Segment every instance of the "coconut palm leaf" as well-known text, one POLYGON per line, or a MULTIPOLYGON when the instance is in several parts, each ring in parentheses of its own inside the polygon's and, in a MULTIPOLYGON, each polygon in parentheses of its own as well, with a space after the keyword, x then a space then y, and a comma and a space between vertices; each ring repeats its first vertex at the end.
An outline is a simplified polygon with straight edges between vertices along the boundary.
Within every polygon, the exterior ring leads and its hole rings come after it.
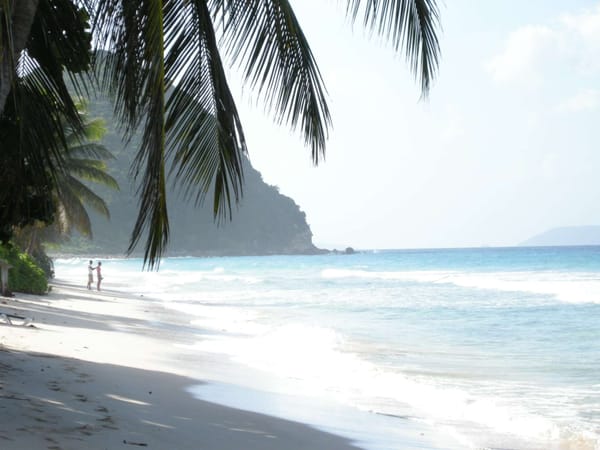
POLYGON ((242 2, 232 0, 220 1, 212 0, 211 4, 216 18, 222 25, 223 34, 222 39, 225 50, 232 59, 232 63, 242 69, 246 80, 264 99, 267 107, 274 111, 277 122, 288 124, 293 128, 300 128, 306 144, 311 148, 313 162, 317 164, 324 155, 328 127, 331 123, 330 113, 327 107, 324 84, 313 55, 288 0, 250 0, 242 2))
MULTIPOLYGON (((12 99, 16 113, 20 118, 23 109, 28 108, 29 96, 35 91, 38 99, 44 101, 47 114, 51 117, 50 127, 41 127, 36 136, 39 141, 39 148, 47 150, 42 159, 52 168, 52 161, 60 162, 61 147, 66 149, 66 140, 63 126, 59 125, 60 121, 67 124, 74 133, 81 133, 83 129, 76 105, 72 98, 63 76, 65 72, 77 94, 81 96, 86 93, 85 87, 86 73, 90 66, 91 36, 86 30, 87 25, 87 16, 84 10, 78 7, 71 0, 40 0, 31 28, 25 51, 19 53, 16 68, 16 77, 13 87, 15 94, 12 99), (19 85, 26 87, 27 92, 22 95, 19 85), (45 133, 51 130, 50 134, 45 133)), ((42 122, 23 122, 22 132, 26 133, 32 128, 40 127, 42 122)), ((29 117, 23 114, 23 120, 29 117)))
MULTIPOLYGON (((140 124, 143 128, 143 143, 137 154, 132 173, 139 182, 140 207, 129 248, 133 250, 143 232, 149 231, 143 260, 152 268, 156 266, 168 240, 169 234, 165 187, 165 169, 167 160, 173 164, 171 174, 186 196, 193 196, 200 203, 212 189, 214 214, 218 219, 231 214, 231 206, 242 194, 243 175, 241 162, 246 146, 242 125, 226 79, 220 51, 229 56, 232 64, 241 68, 247 83, 254 88, 278 121, 300 131, 316 164, 323 157, 331 119, 327 105, 324 84, 312 53, 288 0, 141 0, 134 2, 122 0, 91 0, 93 30, 100 48, 111 50, 102 60, 101 81, 116 96, 115 110, 128 137, 140 124)), ((405 53, 411 68, 420 81, 423 94, 427 93, 437 69, 439 53, 436 32, 439 22, 435 0, 347 0, 347 12, 353 21, 363 12, 365 24, 392 41, 395 49, 405 53)))
POLYGON ((148 0, 134 3, 97 0, 96 10, 99 14, 95 23, 104 46, 115 50, 105 60, 103 78, 105 84, 116 96, 116 111, 123 123, 126 132, 130 133, 138 125, 140 113, 145 113, 143 143, 134 162, 133 175, 141 181, 139 188, 140 208, 129 250, 133 249, 145 229, 150 231, 145 250, 145 259, 152 267, 168 241, 168 219, 166 205, 165 163, 167 156, 173 160, 175 171, 182 182, 199 186, 196 197, 199 202, 215 183, 214 206, 216 216, 241 196, 242 171, 240 159, 246 148, 239 117, 225 77, 208 8, 204 1, 179 2, 166 0, 161 8, 156 6, 162 3, 148 0), (165 91, 176 79, 186 88, 175 88, 167 101, 165 91))
POLYGON ((92 182, 103 185, 114 190, 119 190, 119 186, 115 179, 106 172, 107 168, 105 163, 103 161, 82 159, 70 160, 65 164, 65 171, 69 174, 77 177, 82 180, 92 182))
POLYGON ((132 235, 130 250, 134 248, 146 228, 150 230, 145 251, 145 261, 163 253, 169 234, 166 194, 165 157, 165 95, 166 91, 164 14, 163 2, 154 0, 144 0, 137 2, 99 0, 94 2, 95 15, 94 26, 101 46, 115 51, 103 59, 104 71, 102 80, 109 91, 116 95, 115 111, 122 122, 125 132, 130 135, 136 128, 143 116, 144 120, 142 144, 133 163, 132 172, 135 179, 142 178, 138 190, 140 202, 139 212, 132 235))
POLYGON ((51 93, 45 94, 32 78, 38 76, 38 71, 34 70, 28 76, 16 79, 5 108, 0 118, 2 150, 0 154, 0 175, 6 186, 0 190, 0 221, 2 225, 2 239, 10 238, 12 226, 22 227, 39 220, 47 222, 51 221, 55 210, 51 194, 58 172, 62 170, 63 152, 65 142, 61 117, 57 114, 57 100, 51 93))
MULTIPOLYGON (((75 104, 67 90, 63 75, 64 68, 71 74, 89 68, 91 37, 85 30, 87 20, 84 11, 68 0, 4 1, 0 4, 0 18, 3 25, 0 30, 1 45, 0 50, 0 88, 3 92, 9 82, 10 88, 5 101, 0 99, 0 121, 5 133, 13 137, 4 136, 2 142, 1 169, 11 172, 11 176, 17 180, 16 185, 2 190, 0 194, 2 224, 9 228, 13 225, 23 226, 35 219, 47 221, 52 217, 53 206, 49 198, 57 174, 62 168, 64 151, 67 145, 64 123, 76 132, 83 130, 75 104), (27 25, 26 39, 20 44, 25 22, 27 25), (9 141, 13 142, 12 148, 5 147, 9 141)), ((10 178, 2 174, 5 181, 10 178)))
POLYGON ((100 141, 106 132, 106 123, 104 119, 98 118, 87 121, 88 119, 86 114, 87 108, 87 103, 81 100, 76 103, 76 105, 80 115, 83 113, 86 119, 85 125, 81 131, 83 133, 78 133, 79 130, 71 130, 68 124, 65 123, 67 144, 68 144, 70 150, 82 140, 87 141, 100 141))
POLYGON ((90 142, 82 144, 69 144, 68 155, 72 158, 89 158, 92 160, 101 160, 105 161, 108 160, 115 159, 113 154, 105 147, 103 145, 96 143, 88 143, 90 142))
POLYGON ((23 0, 16 2, 9 0, 0 0, 0 113, 3 111, 6 101, 11 90, 13 89, 16 75, 16 69, 19 56, 25 47, 30 33, 32 23, 38 6, 39 0, 23 0))
POLYGON ((110 219, 110 214, 106 202, 83 182, 91 182, 103 185, 118 191, 119 187, 114 178, 108 174, 105 160, 115 158, 103 145, 87 140, 82 140, 81 136, 86 136, 91 140, 100 140, 107 131, 102 120, 88 118, 85 102, 78 101, 77 105, 83 128, 81 135, 72 131, 67 134, 68 147, 64 153, 62 169, 56 176, 55 193, 56 202, 59 206, 59 228, 63 233, 70 234, 73 228, 86 236, 92 236, 91 222, 86 207, 90 207, 110 219))
POLYGON ((186 195, 192 195, 196 190, 196 203, 201 202, 214 184, 213 213, 218 218, 231 217, 231 203, 239 201, 242 194, 243 174, 241 156, 247 152, 246 144, 240 119, 226 79, 209 10, 203 1, 192 1, 188 13, 183 15, 168 7, 165 24, 170 44, 166 62, 168 80, 178 79, 180 87, 174 87, 167 101, 168 156, 172 157, 175 180, 184 188, 186 195))
POLYGON ((80 198, 81 191, 78 191, 76 186, 72 186, 70 182, 75 179, 69 179, 67 177, 61 179, 60 184, 56 191, 56 195, 59 199, 57 206, 57 225, 62 234, 69 235, 73 229, 76 229, 86 236, 91 236, 91 222, 88 214, 80 198))
POLYGON ((87 212, 84 206, 88 206, 108 218, 110 218, 110 213, 105 201, 91 189, 83 183, 74 175, 68 175, 61 179, 60 186, 57 190, 57 195, 61 203, 65 203, 70 202, 72 205, 75 200, 78 204, 76 209, 80 209, 79 204, 83 208, 82 210, 87 212))
POLYGON ((51 221, 55 210, 51 195, 52 178, 45 170, 44 152, 40 152, 35 145, 40 142, 36 134, 49 134, 53 129, 53 115, 48 113, 44 100, 40 98, 37 91, 31 91, 28 97, 27 108, 23 108, 24 116, 18 117, 15 108, 15 102, 11 99, 19 88, 19 95, 28 95, 27 86, 20 85, 11 91, 4 113, 0 117, 0 178, 4 186, 0 190, 0 240, 6 240, 10 238, 14 226, 22 227, 32 223, 36 220, 51 221), (24 132, 21 128, 23 123, 34 123, 40 120, 40 126, 24 132))
POLYGON ((347 11, 353 21, 357 20, 358 16, 362 11, 364 25, 377 33, 381 36, 391 41, 395 50, 404 53, 414 74, 420 83, 422 94, 427 95, 438 68, 440 52, 436 29, 439 29, 439 12, 436 0, 347 0, 347 11))
MULTIPOLYGON (((172 161, 172 174, 187 196, 194 196, 199 204, 212 189, 214 214, 216 218, 231 217, 231 205, 241 198, 243 177, 241 158, 247 149, 240 119, 226 79, 213 24, 213 15, 220 14, 223 21, 231 5, 212 2, 212 12, 206 1, 194 0, 187 2, 165 1, 162 18, 152 7, 156 2, 142 1, 132 5, 126 2, 99 0, 96 5, 97 17, 96 25, 105 47, 114 49, 114 53, 107 57, 103 78, 108 88, 117 96, 116 109, 128 132, 136 128, 141 110, 149 114, 145 127, 143 143, 134 166, 134 175, 139 176, 145 162, 140 192, 140 212, 133 232, 130 250, 136 245, 143 230, 147 227, 151 232, 145 249, 145 260, 152 266, 168 240, 168 223, 163 179, 165 156, 172 161), (163 42, 150 27, 160 23, 163 42), (164 88, 177 81, 165 103, 164 88), (162 140, 168 142, 165 155, 156 147, 162 140), (152 75, 161 73, 165 76, 161 83, 152 75)), ((325 136, 320 117, 327 123, 329 118, 316 66, 302 35, 293 41, 301 43, 291 52, 283 55, 277 77, 294 78, 282 88, 280 99, 298 98, 291 121, 295 121, 310 108, 316 111, 317 118, 311 117, 302 123, 305 133, 312 134, 314 159, 324 147, 325 136), (299 71, 307 61, 311 66, 308 71, 299 71), (295 62, 299 53, 304 61, 295 62)), ((273 21, 281 22, 280 16, 272 16, 272 7, 258 10, 264 22, 273 21)), ((241 31, 240 21, 234 20, 226 29, 231 35, 241 31)), ((242 11, 251 20, 250 6, 242 11)), ((290 43, 280 42, 278 48, 284 48, 290 43)), ((253 2, 248 2, 253 9, 258 5, 253 2)), ((290 16, 289 4, 284 13, 290 16)), ((271 30, 272 38, 280 36, 271 30)), ((288 42, 289 29, 285 28, 288 42)))
POLYGON ((68 157, 65 166, 65 170, 60 172, 56 179, 56 184, 54 195, 58 212, 57 217, 58 227, 62 234, 68 235, 75 229, 85 236, 92 237, 92 229, 87 207, 91 208, 105 217, 110 218, 110 213, 106 202, 81 180, 94 182, 115 189, 119 189, 116 180, 105 172, 107 166, 101 161, 94 160, 72 159, 68 157))

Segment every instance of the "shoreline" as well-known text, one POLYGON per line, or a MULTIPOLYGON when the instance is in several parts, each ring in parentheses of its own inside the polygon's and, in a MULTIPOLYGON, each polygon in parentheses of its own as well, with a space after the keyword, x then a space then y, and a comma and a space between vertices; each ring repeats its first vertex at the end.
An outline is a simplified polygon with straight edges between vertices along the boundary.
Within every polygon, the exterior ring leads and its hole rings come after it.
MULTIPOLYGON (((53 317, 61 319, 75 310, 91 349, 71 348, 70 353, 81 359, 97 355, 107 341, 116 347, 145 349, 124 360, 113 352, 100 362, 172 372, 209 383, 192 386, 191 394, 202 400, 298 422, 341 436, 368 450, 490 448, 534 449, 568 447, 591 450, 598 442, 595 424, 588 411, 598 404, 596 397, 580 397, 593 390, 595 366, 592 353, 597 336, 572 334, 572 329, 590 330, 597 310, 594 297, 575 305, 557 294, 592 296, 600 284, 589 278, 598 261, 586 259, 587 251, 568 252, 546 251, 548 258, 538 261, 539 251, 524 250, 513 255, 502 251, 487 255, 476 253, 449 258, 447 253, 415 253, 363 254, 356 260, 345 258, 296 259, 292 257, 236 259, 165 258, 158 273, 142 272, 140 260, 115 260, 107 265, 105 292, 86 292, 83 266, 88 262, 79 259, 57 260, 57 274, 75 285, 51 302, 53 317), (564 338, 561 342, 547 341, 542 330, 551 330, 564 338), (562 355, 549 371, 545 355, 562 355), (560 398, 561 412, 556 413, 550 398, 560 398), (516 280, 519 296, 498 287, 511 287, 516 280), (330 406, 339 407, 335 414, 323 413, 330 406), (562 397, 565 380, 569 380, 569 392, 562 397), (454 276, 440 283, 440 273, 454 276), (505 310, 516 320, 505 321, 505 310), (527 326, 533 317, 540 326, 527 326), (473 266, 473 255, 482 258, 473 266)), ((59 342, 48 351, 70 355, 59 342)), ((69 327, 59 332, 69 344, 73 342, 69 327)), ((38 297, 27 309, 43 308, 38 297)))
MULTIPOLYGON (((331 248, 332 249, 316 247, 298 250, 290 249, 283 249, 275 251, 256 252, 252 251, 245 252, 241 251, 222 252, 212 251, 195 251, 168 252, 163 258, 215 258, 267 256, 314 256, 332 254, 345 254, 358 253, 358 251, 347 252, 347 249, 353 247, 344 247, 343 249, 331 248)), ((125 253, 121 254, 113 254, 109 253, 95 252, 92 259, 96 260, 125 259, 143 259, 143 253, 136 252, 129 255, 125 253)), ((66 258, 76 258, 87 259, 90 253, 81 253, 70 251, 55 251, 47 253, 51 259, 66 258)))
POLYGON ((465 447, 448 444, 455 440, 436 427, 404 417, 390 417, 301 393, 290 395, 276 383, 287 382, 259 370, 244 366, 219 354, 198 350, 197 344, 219 332, 192 325, 188 315, 165 306, 162 299, 119 290, 125 288, 117 281, 101 292, 87 290, 83 284, 57 279, 47 296, 20 294, 12 298, 1 298, 0 311, 34 318, 33 327, 0 325, 0 393, 7 401, 0 403, 0 441, 3 449, 48 448, 53 450, 125 448, 131 445, 162 449, 247 450, 388 450, 400 448, 438 449, 465 447))
POLYGON ((143 303, 134 296, 110 290, 99 292, 53 282, 53 291, 47 296, 20 295, 1 299, 0 311, 34 317, 33 326, 0 325, 0 394, 4 400, 0 403, 0 439, 2 449, 47 448, 55 450, 123 448, 134 447, 221 450, 231 449, 282 450, 321 449, 354 450, 359 448, 349 440, 298 422, 224 406, 195 398, 189 391, 191 387, 203 384, 203 380, 186 376, 186 368, 177 363, 178 358, 191 356, 174 352, 174 342, 180 342, 183 337, 153 325, 153 316, 163 313, 155 301, 144 298, 143 303))
POLYGON ((318 448, 337 450, 359 449, 344 438, 320 431, 306 425, 277 418, 227 407, 193 398, 185 391, 189 386, 200 381, 167 373, 85 361, 51 355, 1 350, 2 404, 0 408, 0 437, 3 449, 42 448, 57 449, 102 449, 127 448, 131 446, 164 449, 261 449, 268 450, 318 448))

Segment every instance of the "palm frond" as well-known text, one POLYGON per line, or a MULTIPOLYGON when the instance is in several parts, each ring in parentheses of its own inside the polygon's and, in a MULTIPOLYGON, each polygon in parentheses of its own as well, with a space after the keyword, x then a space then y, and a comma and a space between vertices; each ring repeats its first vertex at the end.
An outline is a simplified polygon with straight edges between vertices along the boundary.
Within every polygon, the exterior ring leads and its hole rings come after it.
MULTIPOLYGON (((240 119, 227 82, 219 50, 219 43, 231 59, 232 64, 240 66, 247 83, 256 90, 278 122, 300 131, 316 165, 323 157, 331 119, 326 100, 326 90, 313 55, 288 0, 87 0, 94 13, 93 29, 99 48, 111 50, 99 57, 102 84, 114 95, 116 112, 127 138, 141 125, 143 129, 143 139, 132 169, 132 174, 139 182, 139 211, 128 251, 134 250, 144 232, 148 232, 144 256, 145 265, 155 268, 167 243, 169 234, 165 187, 166 160, 173 164, 170 174, 187 197, 194 196, 198 204, 213 190, 213 212, 218 219, 231 215, 231 207, 242 195, 243 173, 241 159, 247 148, 240 119), (220 33, 215 35, 216 22, 220 33)), ((365 24, 392 41, 395 49, 404 52, 412 70, 420 81, 423 95, 427 94, 438 67, 439 49, 436 35, 439 19, 435 0, 347 0, 347 12, 354 21, 363 11, 365 24)))
POLYGON ((58 215, 59 227, 62 233, 69 234, 73 228, 77 229, 80 233, 86 236, 92 236, 92 230, 89 216, 76 190, 71 188, 68 182, 63 182, 61 187, 57 190, 58 204, 58 215))
POLYGON ((100 44, 115 51, 103 57, 102 82, 116 97, 116 111, 123 124, 124 131, 130 136, 143 119, 143 143, 134 162, 132 174, 142 182, 139 188, 140 208, 128 251, 133 251, 144 231, 148 231, 144 260, 150 268, 156 267, 168 239, 168 222, 165 188, 165 158, 173 161, 173 173, 179 186, 194 186, 185 190, 188 196, 195 194, 199 203, 214 185, 214 212, 216 216, 223 216, 227 207, 231 215, 231 202, 240 200, 243 175, 240 159, 246 147, 239 117, 225 77, 209 12, 205 1, 195 0, 184 2, 174 0, 133 2, 102 0, 96 0, 94 26, 100 37, 100 44), (166 90, 176 79, 184 88, 173 88, 165 103, 166 90))
MULTIPOLYGON (((59 195, 60 200, 63 204, 67 202, 66 199, 72 205, 77 203, 76 211, 76 215, 88 215, 84 205, 87 205, 96 211, 108 218, 110 218, 110 213, 106 202, 92 190, 73 175, 67 175, 61 181, 59 195)), ((89 222, 89 217, 87 221, 89 222)))
POLYGON ((96 143, 77 143, 77 144, 69 146, 68 151, 68 157, 77 159, 86 158, 97 160, 108 160, 115 159, 114 155, 107 149, 104 145, 96 143))
MULTIPOLYGON (((66 73, 77 95, 82 97, 88 93, 87 86, 89 79, 87 75, 91 60, 91 34, 86 30, 89 25, 86 10, 77 6, 75 2, 68 0, 40 0, 27 44, 26 60, 33 63, 34 69, 43 74, 44 78, 38 77, 38 82, 44 81, 40 86, 53 93, 56 98, 60 100, 61 108, 61 114, 69 125, 77 134, 83 131, 77 108, 63 77, 66 73)), ((20 76, 28 75, 28 71, 20 64, 21 70, 20 76)), ((21 54, 21 60, 26 55, 21 54)))
POLYGON ((140 200, 138 214, 129 247, 129 253, 134 249, 144 231, 148 230, 144 260, 150 268, 158 267, 159 260, 156 256, 163 253, 169 234, 166 194, 165 165, 165 80, 164 54, 163 1, 145 0, 137 2, 97 0, 95 26, 102 41, 115 51, 104 60, 103 83, 116 98, 116 112, 122 120, 125 131, 131 134, 136 128, 142 116, 144 120, 142 142, 132 166, 132 174, 135 179, 142 178, 137 192, 140 200))
POLYGON ((122 128, 128 137, 135 132, 143 117, 147 107, 148 75, 146 71, 150 62, 147 58, 151 57, 145 41, 148 22, 147 18, 148 0, 138 2, 107 0, 90 0, 90 9, 93 13, 92 22, 92 32, 96 38, 99 50, 108 49, 110 50, 97 52, 95 56, 95 66, 98 71, 99 81, 103 90, 112 94, 115 104, 115 113, 122 128))
POLYGON ((20 136, 19 143, 23 156, 41 177, 53 177, 62 165, 64 151, 67 145, 64 133, 62 112, 68 113, 69 106, 63 102, 59 93, 52 89, 52 83, 43 71, 35 67, 34 63, 26 56, 21 57, 21 66, 27 67, 28 75, 18 80, 15 85, 13 93, 15 99, 12 105, 5 107, 5 114, 13 114, 10 108, 14 105, 14 115, 20 136))
MULTIPOLYGON (((2 115, 9 120, 13 120, 20 136, 18 142, 23 158, 30 166, 30 170, 50 185, 51 181, 62 168, 63 155, 67 145, 67 127, 77 134, 82 134, 83 127, 77 108, 68 90, 63 77, 64 68, 71 74, 85 70, 89 67, 89 50, 91 43, 91 36, 85 31, 86 21, 85 13, 69 0, 39 0, 25 49, 16 55, 9 105, 5 105, 2 115)), ((84 92, 79 82, 80 91, 84 92)))
POLYGON ((213 214, 219 219, 231 214, 231 205, 238 202, 242 194, 243 174, 241 158, 247 151, 245 139, 237 109, 228 85, 221 60, 209 10, 204 1, 191 1, 185 14, 175 8, 168 8, 165 17, 166 36, 168 36, 168 51, 166 59, 167 77, 171 80, 178 79, 181 87, 174 87, 167 103, 168 156, 173 160, 173 172, 178 185, 183 186, 187 197, 196 193, 196 203, 200 203, 213 187, 213 214))
POLYGON ((79 179, 103 185, 111 189, 119 190, 118 182, 110 175, 106 171, 106 164, 102 161, 97 160, 71 159, 66 163, 65 168, 66 172, 73 176, 77 176, 79 179))
POLYGON ((324 155, 331 119, 326 99, 324 83, 311 50, 288 0, 250 0, 242 2, 229 0, 227 1, 212 1, 214 14, 217 20, 223 24, 223 43, 226 50, 232 58, 232 63, 241 67, 247 81, 265 100, 267 107, 273 111, 277 121, 289 125, 295 129, 300 129, 306 144, 310 146, 313 161, 316 165, 324 155))
POLYGON ((47 149, 35 146, 49 142, 55 144, 52 138, 54 114, 48 114, 48 110, 53 108, 45 103, 46 99, 35 90, 31 91, 19 82, 9 95, 3 113, 0 117, 0 139, 2 150, 0 154, 0 178, 4 184, 0 192, 0 234, 5 238, 11 234, 10 229, 12 225, 25 226, 38 219, 48 221, 52 220, 55 206, 52 201, 51 193, 54 177, 46 171, 47 164, 54 164, 47 149), (12 98, 17 95, 26 97, 28 101, 22 105, 22 115, 15 110, 19 102, 12 98), (31 124, 40 122, 38 127, 26 127, 22 124, 31 124))
POLYGON ((370 28, 384 38, 391 40, 394 49, 404 53, 413 73, 420 83, 422 95, 427 96, 439 65, 440 50, 437 35, 437 30, 440 24, 439 13, 436 0, 347 0, 347 13, 355 22, 362 10, 364 16, 363 21, 365 26, 370 28))
MULTIPOLYGON (((4 108, 10 93, 14 88, 16 80, 16 70, 18 63, 19 56, 25 47, 30 35, 31 27, 36 15, 36 11, 38 7, 39 0, 22 0, 17 2, 10 0, 0 0, 0 60, 2 63, 0 66, 0 113, 4 108)), ((10 100, 15 101, 14 95, 10 100)))
POLYGON ((60 83, 64 72, 69 79, 78 96, 82 97, 88 93, 89 71, 91 60, 91 34, 89 30, 89 16, 86 8, 71 0, 40 0, 30 36, 28 41, 27 52, 60 83))
MULTIPOLYGON (((115 158, 103 145, 96 143, 83 142, 78 138, 69 140, 74 140, 77 144, 68 147, 63 156, 64 160, 63 169, 56 178, 55 195, 59 209, 60 228, 68 234, 74 227, 84 235, 92 237, 91 223, 86 208, 90 207, 110 219, 109 211, 105 201, 83 182, 91 182, 99 184, 118 190, 118 185, 115 179, 107 173, 105 160, 115 158)), ((105 130, 103 121, 93 120, 88 119, 85 108, 81 108, 80 113, 84 127, 82 135, 96 137, 104 134, 105 130), (89 126, 93 131, 87 130, 89 126)))
POLYGON ((65 126, 67 135, 66 137, 69 147, 75 146, 79 142, 83 141, 90 142, 96 142, 102 140, 106 132, 106 123, 104 119, 100 118, 89 120, 87 117, 87 110, 78 105, 79 114, 85 121, 85 126, 81 132, 82 133, 73 132, 66 123, 65 126))

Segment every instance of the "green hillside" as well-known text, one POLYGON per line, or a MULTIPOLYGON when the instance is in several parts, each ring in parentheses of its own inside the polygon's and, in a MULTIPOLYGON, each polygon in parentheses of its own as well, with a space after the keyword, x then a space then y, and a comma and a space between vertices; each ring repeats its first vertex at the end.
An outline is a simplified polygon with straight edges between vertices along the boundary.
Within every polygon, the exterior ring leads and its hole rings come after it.
MULTIPOLYGON (((233 221, 226 220, 217 225, 213 219, 211 195, 202 206, 194 206, 194 199, 185 202, 180 192, 171 189, 168 196, 171 237, 167 255, 252 255, 275 254, 309 254, 320 252, 312 243, 312 233, 306 221, 305 215, 291 198, 281 195, 277 188, 266 184, 259 173, 245 159, 244 166, 245 181, 243 198, 238 206, 233 206, 233 221)), ((108 131, 102 142, 117 158, 108 162, 110 174, 116 178, 121 188, 120 192, 93 187, 108 202, 111 216, 110 221, 90 211, 93 227, 92 241, 77 235, 54 251, 61 253, 109 255, 123 255, 128 247, 130 235, 134 225, 138 207, 129 167, 139 143, 137 135, 125 146, 114 122, 111 102, 102 99, 91 101, 89 105, 90 117, 102 117, 106 122, 108 131)), ((137 255, 143 251, 143 239, 136 250, 137 255)))

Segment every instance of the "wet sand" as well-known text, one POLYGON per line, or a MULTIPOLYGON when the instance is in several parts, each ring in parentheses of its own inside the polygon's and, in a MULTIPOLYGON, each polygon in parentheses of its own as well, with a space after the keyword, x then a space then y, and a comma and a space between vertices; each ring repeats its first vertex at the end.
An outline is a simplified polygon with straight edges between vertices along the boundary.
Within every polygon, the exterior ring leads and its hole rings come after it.
MULTIPOLYGON (((324 432, 303 424, 265 415, 227 407, 194 398, 187 390, 203 381, 190 376, 182 361, 193 356, 184 350, 174 351, 174 343, 185 338, 175 330, 187 325, 162 310, 158 302, 113 291, 89 291, 83 287, 56 284, 48 296, 17 295, 11 298, 1 298, 0 311, 34 318, 31 326, 0 324, 0 449, 48 449, 55 450, 152 448, 156 449, 253 450, 347 450, 359 448, 347 439, 324 432), (169 328, 155 322, 162 315, 169 328)), ((196 363, 210 365, 211 360, 196 363)))

